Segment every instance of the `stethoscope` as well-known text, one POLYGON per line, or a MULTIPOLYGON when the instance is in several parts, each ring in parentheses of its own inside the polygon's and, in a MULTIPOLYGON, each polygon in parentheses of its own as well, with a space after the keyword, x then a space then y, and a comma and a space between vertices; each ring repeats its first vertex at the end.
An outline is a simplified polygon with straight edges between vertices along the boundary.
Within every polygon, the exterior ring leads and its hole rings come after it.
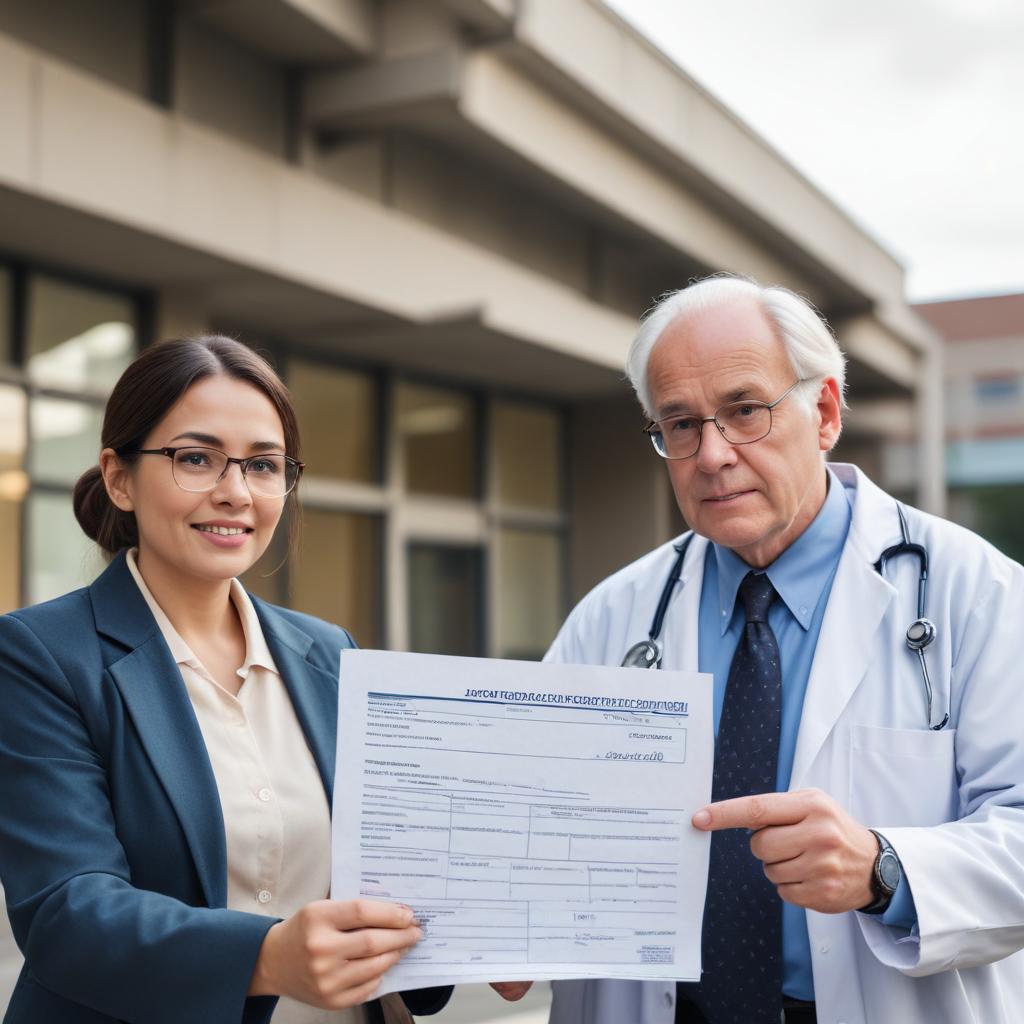
MULTIPOLYGON (((902 505, 897 503, 902 538, 900 542, 885 549, 874 565, 875 570, 882 576, 888 562, 902 555, 911 555, 917 559, 919 568, 917 599, 917 617, 908 628, 905 635, 908 648, 918 655, 927 699, 929 729, 936 731, 943 729, 949 721, 949 712, 945 713, 939 725, 933 724, 933 692, 924 652, 936 639, 936 626, 925 615, 929 566, 929 556, 924 546, 911 542, 905 514, 902 505)), ((631 646, 623 658, 622 666, 652 669, 660 668, 664 650, 661 638, 665 618, 676 584, 680 581, 686 552, 694 535, 691 530, 675 546, 676 555, 660 596, 647 638, 631 646)))

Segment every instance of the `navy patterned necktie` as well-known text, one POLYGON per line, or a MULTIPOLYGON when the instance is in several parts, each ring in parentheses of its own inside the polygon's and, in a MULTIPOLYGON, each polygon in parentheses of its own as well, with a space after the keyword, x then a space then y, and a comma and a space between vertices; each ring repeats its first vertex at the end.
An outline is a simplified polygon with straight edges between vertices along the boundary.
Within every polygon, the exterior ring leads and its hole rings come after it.
MULTIPOLYGON (((749 832, 741 828, 712 833, 709 874, 702 943, 703 978, 698 986, 682 986, 680 994, 699 1006, 709 1024, 779 1024, 782 999, 782 911, 777 891, 764 875, 762 864, 750 851, 749 832)), ((781 668, 778 644, 766 616, 777 594, 766 574, 747 573, 738 590, 747 621, 731 665, 715 748, 712 801, 775 791, 781 718, 781 668)))

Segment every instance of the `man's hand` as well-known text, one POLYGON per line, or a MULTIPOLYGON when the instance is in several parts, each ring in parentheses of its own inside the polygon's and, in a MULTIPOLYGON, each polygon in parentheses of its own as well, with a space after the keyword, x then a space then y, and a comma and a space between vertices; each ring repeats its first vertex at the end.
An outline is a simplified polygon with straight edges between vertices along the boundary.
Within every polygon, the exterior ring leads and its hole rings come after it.
POLYGON ((526 981, 522 982, 499 982, 491 983, 491 987, 502 996, 502 998, 508 1001, 517 1001, 522 998, 529 990, 532 987, 533 981, 526 981))
POLYGON ((773 793, 732 799, 711 804, 694 814, 692 824, 705 832, 737 827, 753 830, 750 842, 753 854, 763 862, 765 875, 776 886, 781 899, 792 904, 825 913, 840 913, 866 906, 872 901, 871 877, 878 848, 875 836, 846 812, 834 799, 820 790, 811 789, 787 793, 773 793))

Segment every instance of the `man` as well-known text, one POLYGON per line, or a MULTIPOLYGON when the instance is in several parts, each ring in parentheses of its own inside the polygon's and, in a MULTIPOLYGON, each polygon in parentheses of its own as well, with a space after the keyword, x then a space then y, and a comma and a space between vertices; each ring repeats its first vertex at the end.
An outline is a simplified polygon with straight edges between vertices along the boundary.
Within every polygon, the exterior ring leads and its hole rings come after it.
MULTIPOLYGON (((647 317, 630 354, 629 372, 684 517, 694 532, 663 625, 664 666, 714 674, 716 753, 712 804, 693 815, 693 826, 713 832, 700 984, 582 981, 555 983, 552 1024, 749 1024, 822 1020, 852 1024, 1024 1021, 1024 729, 1024 570, 968 531, 897 503, 852 466, 825 464, 841 430, 845 362, 828 329, 809 306, 792 293, 732 277, 711 277, 669 296, 647 317), (931 554, 924 616, 918 610, 919 562, 906 548, 875 571, 883 551, 908 539, 931 554), (907 626, 922 616, 935 624, 935 639, 919 653, 908 646, 907 626)), ((677 550, 670 543, 604 581, 571 613, 547 660, 615 665, 647 633, 677 550)))

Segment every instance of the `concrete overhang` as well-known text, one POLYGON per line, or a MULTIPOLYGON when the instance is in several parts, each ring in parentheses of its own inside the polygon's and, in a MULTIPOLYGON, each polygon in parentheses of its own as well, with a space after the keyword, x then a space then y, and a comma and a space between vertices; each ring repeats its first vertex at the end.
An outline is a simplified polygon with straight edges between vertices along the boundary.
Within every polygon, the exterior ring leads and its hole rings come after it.
POLYGON ((375 47, 375 5, 372 0, 178 0, 177 9, 282 64, 301 66, 343 62, 369 55, 375 47))
POLYGON ((0 118, 6 126, 5 145, 0 150, 0 220, 5 248, 49 265, 80 265, 139 288, 199 289, 211 317, 263 333, 320 339, 370 360, 493 385, 499 370, 519 387, 568 398, 620 392, 623 360, 636 323, 533 271, 126 94, 84 73, 0 36, 0 118))
POLYGON ((849 362, 848 376, 851 390, 874 395, 881 395, 902 393, 913 394, 920 379, 920 352, 915 348, 909 347, 903 338, 897 335, 872 314, 864 314, 834 322, 833 327, 849 362))
POLYGON ((843 308, 866 308, 869 298, 819 270, 781 259, 773 248, 715 207, 668 168, 627 147, 605 127, 535 82, 529 73, 509 58, 509 44, 482 47, 450 45, 422 53, 308 75, 303 92, 303 123, 326 143, 373 131, 398 128, 411 134, 441 140, 459 152, 468 152, 512 175, 588 219, 624 236, 637 238, 685 258, 686 264, 748 272, 766 280, 786 280, 823 305, 838 304, 843 308))
POLYGON ((806 259, 874 302, 887 298, 903 302, 903 270, 896 259, 831 200, 803 176, 767 142, 640 33, 599 0, 522 0, 515 26, 519 58, 528 61, 538 76, 655 159, 665 160, 695 188, 706 190, 707 198, 723 197, 751 228, 757 228, 783 247, 784 259, 806 259))
POLYGON ((302 110, 306 125, 326 140, 393 128, 443 140, 457 151, 474 153, 575 208, 591 220, 682 255, 693 265, 741 271, 803 291, 830 317, 872 312, 883 328, 914 351, 930 348, 933 334, 905 305, 902 269, 895 259, 766 143, 656 49, 597 0, 521 0, 505 40, 485 47, 453 42, 424 52, 308 75, 302 110))

